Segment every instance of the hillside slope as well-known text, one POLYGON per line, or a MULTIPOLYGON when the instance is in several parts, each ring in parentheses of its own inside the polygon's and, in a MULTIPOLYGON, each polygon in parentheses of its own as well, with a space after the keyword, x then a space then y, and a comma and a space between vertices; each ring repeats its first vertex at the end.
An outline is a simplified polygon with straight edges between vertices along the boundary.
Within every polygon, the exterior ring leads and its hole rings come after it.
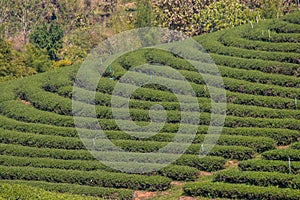
MULTIPOLYGON (((297 102, 300 96, 300 12, 275 20, 267 20, 253 24, 253 29, 250 24, 232 29, 201 36, 195 38, 210 54, 217 65, 224 80, 227 96, 227 115, 224 128, 217 144, 206 157, 200 159, 198 155, 207 132, 210 119, 211 101, 201 76, 186 62, 170 53, 151 49, 131 52, 112 64, 114 74, 107 73, 98 85, 94 103, 88 97, 94 94, 86 88, 82 88, 83 96, 73 96, 78 101, 91 106, 95 104, 99 122, 106 135, 113 143, 127 151, 142 153, 155 151, 164 146, 174 138, 181 122, 179 102, 166 88, 153 85, 137 89, 130 101, 132 119, 142 125, 147 125, 150 119, 148 110, 159 101, 167 111, 168 117, 160 133, 148 138, 138 138, 127 134, 118 128, 111 111, 111 94, 118 79, 130 68, 145 63, 163 64, 175 68, 190 82, 197 96, 201 110, 199 127, 193 143, 181 157, 171 165, 154 173, 142 174, 124 174, 97 161, 85 147, 77 134, 72 114, 72 100, 73 83, 79 66, 72 66, 18 80, 0 83, 0 183, 14 183, 27 185, 57 192, 94 196, 106 199, 133 199, 134 190, 165 191, 172 187, 171 181, 189 181, 184 189, 186 194, 196 196, 253 199, 298 199, 300 184, 300 144, 296 142, 300 136, 300 107, 297 102), (213 172, 217 174, 208 182, 201 181, 200 171, 213 172), (239 169, 225 169, 232 160, 239 163, 239 169), (289 157, 291 168, 287 167, 289 157)), ((115 165, 127 167, 139 166, 139 162, 125 163, 121 152, 113 152, 121 155, 115 165)), ((141 157, 141 163, 145 162, 160 166, 160 159, 149 159, 141 157)), ((172 157, 177 148, 173 148, 161 156, 172 157)), ((98 152, 103 159, 109 154, 98 152)), ((182 138, 190 136, 189 132, 182 134, 182 138)), ((86 121, 91 116, 86 112, 86 121)), ((123 83, 127 87, 131 87, 130 83, 123 83)), ((118 107, 120 113, 126 112, 118 107)))

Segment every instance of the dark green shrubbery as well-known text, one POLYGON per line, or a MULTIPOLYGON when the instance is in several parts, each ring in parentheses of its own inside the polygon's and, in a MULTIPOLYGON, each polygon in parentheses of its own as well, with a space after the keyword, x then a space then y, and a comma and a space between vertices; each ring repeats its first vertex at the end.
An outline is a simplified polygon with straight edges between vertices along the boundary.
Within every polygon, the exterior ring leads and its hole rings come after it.
POLYGON ((283 160, 288 161, 288 157, 289 159, 290 157, 291 161, 300 161, 300 150, 288 149, 279 149, 277 150, 273 150, 265 152, 262 155, 263 158, 269 160, 283 160))
MULTIPOLYGON (((88 151, 84 150, 70 150, 56 149, 42 148, 28 147, 16 145, 0 144, 0 153, 3 154, 16 156, 29 157, 46 157, 58 159, 73 160, 93 160, 97 159, 88 151)), ((208 171, 216 171, 224 168, 226 160, 220 157, 208 156, 201 158, 197 155, 184 154, 176 160, 173 164, 177 165, 194 167, 201 170, 208 171)), ((171 157, 175 156, 171 154, 161 154, 160 157, 150 158, 141 153, 140 154, 136 153, 137 159, 141 163, 145 162, 150 163, 163 163, 171 157)), ((106 158, 111 159, 113 155, 116 155, 116 152, 110 152, 106 153, 100 152, 94 152, 95 155, 101 158, 101 160, 105 160, 106 158)), ((117 162, 128 162, 126 156, 126 152, 123 156, 122 152, 118 152, 118 160, 114 160, 117 162)))
POLYGON ((271 185, 283 188, 299 189, 300 187, 300 178, 298 175, 294 175, 286 174, 275 172, 258 172, 248 171, 229 170, 223 172, 217 173, 215 177, 214 176, 214 181, 220 182, 233 183, 242 183, 259 186, 266 186, 266 187, 271 185))
POLYGON ((171 179, 165 177, 159 176, 152 176, 132 175, 120 173, 107 172, 101 171, 89 171, 89 172, 73 170, 49 169, 45 168, 19 167, 11 167, 1 166, 0 175, 1 179, 11 179, 32 180, 43 181, 57 183, 71 183, 87 185, 92 186, 100 186, 118 188, 123 188, 147 190, 153 191, 160 190, 167 190, 170 186, 171 179))
POLYGON ((288 189, 283 189, 271 186, 267 187, 252 186, 243 184, 233 184, 213 182, 201 182, 197 183, 188 183, 184 188, 184 192, 189 195, 194 196, 203 196, 211 198, 235 198, 246 199, 259 200, 263 199, 284 200, 298 200, 300 193, 298 190, 294 190, 287 188, 288 189))
MULTIPOLYGON (((89 171, 98 170, 103 170, 109 172, 121 172, 103 164, 99 161, 94 161, 72 160, 68 160, 45 158, 36 158, 24 157, 12 156, 0 155, 0 161, 1 165, 8 166, 19 166, 38 167, 58 169, 75 170, 89 171)), ((158 170, 157 172, 146 173, 146 175, 157 175, 157 174, 171 178, 174 180, 181 180, 188 181, 195 180, 199 174, 199 170, 195 168, 186 166, 172 165, 168 165, 168 166, 158 170)), ((111 164, 122 166, 125 168, 130 168, 138 163, 128 162, 117 162, 111 164)), ((158 164, 146 164, 141 163, 139 167, 145 167, 149 166, 149 168, 154 167, 161 168, 162 166, 158 164)))
POLYGON ((92 200, 97 198, 91 197, 85 197, 74 194, 79 194, 83 195, 84 191, 92 196, 106 197, 114 199, 122 199, 127 200, 131 199, 132 193, 130 196, 130 192, 133 193, 133 191, 127 190, 123 192, 116 189, 95 187, 94 188, 90 187, 86 187, 82 186, 82 187, 74 185, 78 192, 72 192, 73 194, 61 194, 57 192, 68 193, 68 191, 60 190, 58 188, 62 188, 62 186, 66 186, 63 188, 67 189, 68 184, 58 186, 56 190, 52 188, 54 187, 49 183, 43 182, 39 182, 17 181, 5 181, 1 180, 0 189, 0 200, 9 199, 18 199, 22 198, 24 200, 38 199, 42 197, 44 199, 52 199, 63 200, 67 199, 78 200, 92 200), (95 191, 97 189, 102 194, 96 195, 95 191), (52 186, 51 188, 44 187, 46 186, 52 186), (40 183, 42 185, 37 185, 40 183), (55 192, 48 192, 53 191, 55 192))
POLYGON ((289 173, 298 174, 300 169, 300 163, 298 162, 291 162, 291 169, 289 169, 288 161, 267 160, 266 160, 245 160, 247 161, 243 161, 239 162, 239 169, 243 170, 244 171, 259 171, 272 172, 289 173))

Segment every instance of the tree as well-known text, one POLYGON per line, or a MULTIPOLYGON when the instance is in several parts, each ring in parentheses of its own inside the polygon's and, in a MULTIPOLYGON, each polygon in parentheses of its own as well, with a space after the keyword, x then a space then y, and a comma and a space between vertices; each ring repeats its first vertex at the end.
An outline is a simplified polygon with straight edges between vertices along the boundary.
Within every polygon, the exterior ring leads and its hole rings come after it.
POLYGON ((7 34, 9 26, 8 27, 9 18, 10 18, 12 13, 10 11, 10 0, 1 0, 0 3, 0 36, 3 37, 7 34))
POLYGON ((191 0, 154 0, 154 11, 156 20, 154 24, 170 28, 170 29, 184 32, 187 35, 198 35, 205 32, 209 32, 231 27, 242 24, 254 19, 257 15, 257 13, 250 9, 250 6, 254 8, 260 5, 257 2, 262 0, 244 0, 246 1, 238 0, 191 0), (247 4, 248 6, 244 5, 247 4))
POLYGON ((49 23, 44 23, 39 26, 37 26, 33 33, 30 36, 30 43, 34 44, 38 49, 46 49, 47 52, 51 60, 57 60, 58 58, 56 54, 56 51, 62 47, 64 33, 62 27, 54 20, 49 23))
POLYGON ((283 12, 283 0, 261 0, 261 8, 263 17, 268 18, 275 18, 281 16, 283 12))
POLYGON ((240 0, 222 0, 213 3, 201 10, 196 16, 197 22, 196 26, 201 26, 204 32, 210 32, 224 29, 229 28, 243 24, 247 23, 250 21, 255 21, 256 17, 260 17, 260 13, 249 9, 247 6, 240 3, 240 0))
POLYGON ((27 67, 35 69, 37 73, 38 72, 39 73, 47 71, 53 67, 53 64, 49 57, 44 49, 39 49, 32 45, 33 44, 28 44, 25 46, 25 50, 22 54, 24 65, 27 67))
POLYGON ((10 45, 2 38, 0 38, 0 76, 6 76, 10 75, 10 68, 11 68, 10 64, 12 60, 12 53, 10 45))
MULTIPOLYGON (((8 80, 14 78, 19 78, 23 76, 34 74, 36 73, 36 70, 31 67, 26 65, 24 61, 25 59, 22 54, 12 49, 9 43, 7 42, 2 38, 0 38, 0 82, 6 80, 8 80)), ((45 60, 40 60, 40 62, 44 65, 46 64, 45 60)), ((37 51, 32 53, 36 56, 37 55, 37 51)))
POLYGON ((33 27, 45 21, 45 19, 47 16, 52 14, 51 8, 47 2, 48 1, 34 0, 13 0, 15 1, 10 1, 10 9, 13 14, 12 18, 10 19, 11 23, 15 23, 18 28, 21 29, 23 36, 23 42, 24 46, 27 42, 27 39, 29 34, 33 27))
POLYGON ((167 27, 173 30, 182 31, 188 35, 193 35, 197 34, 201 31, 201 27, 195 26, 196 22, 195 16, 204 6, 211 1, 193 0, 155 0, 153 3, 155 18, 154 24, 160 26, 167 27))
POLYGON ((152 5, 151 0, 137 0, 137 13, 136 26, 137 28, 146 27, 150 27, 152 24, 152 5))
POLYGON ((87 9, 85 10, 80 4, 81 0, 58 0, 60 1, 56 1, 55 5, 56 9, 57 21, 64 26, 65 30, 66 34, 67 33, 75 29, 83 24, 85 20, 85 12, 86 12, 90 11, 87 9))

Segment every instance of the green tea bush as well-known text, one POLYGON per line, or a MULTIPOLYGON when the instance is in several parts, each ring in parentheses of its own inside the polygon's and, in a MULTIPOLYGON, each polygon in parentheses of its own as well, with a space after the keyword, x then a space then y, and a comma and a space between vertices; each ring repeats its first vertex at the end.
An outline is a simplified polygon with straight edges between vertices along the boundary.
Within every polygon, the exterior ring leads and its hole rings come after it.
MULTIPOLYGON (((128 189, 118 189, 114 188, 98 187, 82 185, 73 184, 61 183, 53 183, 41 181, 34 181, 14 180, 0 180, 0 183, 13 185, 14 184, 18 184, 25 185, 50 191, 62 193, 66 193, 73 194, 72 197, 75 196, 74 194, 85 196, 85 198, 99 197, 107 199, 120 200, 131 200, 133 197, 133 192, 135 191, 128 189), (86 197, 86 196, 90 196, 91 197, 86 197)), ((74 198, 69 197, 72 199, 74 198)))
POLYGON ((300 152, 299 150, 289 149, 277 149, 279 150, 274 150, 268 151, 263 153, 262 156, 263 159, 272 160, 282 160, 287 161, 289 157, 291 161, 300 161, 300 152))
MULTIPOLYGON (((32 167, 62 169, 71 170, 69 169, 76 170, 90 171, 97 170, 103 170, 109 172, 121 172, 103 164, 99 161, 94 161, 72 160, 68 160, 45 158, 38 158, 22 157, 12 156, 0 155, 0 161, 1 165, 8 166, 25 166, 32 167)), ((157 164, 146 164, 150 168, 156 167, 161 169, 155 172, 145 173, 148 175, 153 175, 157 174, 161 175, 166 176, 175 180, 195 180, 198 176, 198 169, 192 167, 175 165, 169 165, 165 167, 161 165, 157 164)), ((138 164, 137 163, 129 162, 123 163, 125 162, 117 162, 115 163, 110 163, 113 165, 117 165, 122 166, 125 168, 129 168, 133 166, 138 164)), ((145 164, 141 163, 139 167, 145 167, 145 164)))
POLYGON ((225 55, 214 53, 210 53, 211 57, 212 57, 216 64, 221 65, 230 66, 228 67, 236 68, 252 70, 257 70, 261 71, 265 73, 271 73, 287 75, 299 76, 299 66, 298 64, 281 62, 268 60, 255 59, 255 58, 251 59, 251 62, 249 62, 249 58, 235 57, 229 55, 225 55))
POLYGON ((272 61, 285 62, 295 64, 299 64, 298 57, 299 56, 295 53, 276 52, 272 52, 260 51, 243 49, 229 46, 225 46, 220 43, 216 38, 218 38, 224 33, 220 32, 216 32, 208 35, 204 39, 196 38, 199 43, 209 52, 229 56, 251 59, 260 59, 272 61))
MULTIPOLYGON (((250 49, 264 51, 288 52, 300 53, 299 47, 299 44, 295 43, 277 43, 258 41, 253 41, 245 39, 240 37, 242 31, 247 31, 245 30, 234 29, 226 32, 219 38, 219 41, 226 46, 233 46, 239 48, 250 49)), ((250 31, 252 30, 247 30, 250 31)))
POLYGON ((267 27, 265 28, 259 29, 255 29, 251 31, 245 32, 242 35, 242 37, 250 40, 258 40, 272 42, 276 44, 277 43, 281 43, 285 42, 292 43, 297 43, 300 41, 300 37, 299 34, 293 33, 278 33, 274 31, 270 31, 271 38, 270 36, 269 38, 267 27), (264 31, 264 34, 261 33, 264 31))
MULTIPOLYGON (((53 149, 45 148, 27 147, 18 145, 6 144, 0 144, 0 154, 15 156, 28 157, 47 157, 56 159, 75 160, 93 160, 97 159, 88 151, 84 150, 75 150, 53 149)), ((215 171, 223 169, 226 161, 224 158, 212 156, 208 156, 201 158, 198 155, 182 154, 173 164, 177 165, 194 167, 201 170, 208 171, 215 171)), ((143 153, 135 153, 137 161, 144 163, 153 163, 164 164, 165 160, 169 160, 170 157, 174 157, 174 154, 161 154, 157 158, 157 154, 153 153, 151 158, 143 153)), ((126 153, 118 152, 94 152, 92 153, 102 160, 110 161, 112 157, 118 156, 114 162, 128 162, 126 153)), ((178 157, 176 154, 176 158, 178 157)))
POLYGON ((231 198, 252 199, 259 200, 263 199, 284 200, 282 199, 289 200, 298 200, 300 193, 298 190, 294 190, 289 188, 280 188, 272 186, 266 187, 255 186, 243 184, 233 184, 214 182, 199 182, 197 183, 189 183, 185 185, 184 190, 185 193, 192 196, 202 196, 212 198, 231 198))
MULTIPOLYGON (((0 184, 0 199, 21 199, 26 200, 39 199, 42 197, 46 200, 56 199, 59 200, 66 200, 70 199, 75 200, 90 200, 95 199, 97 198, 89 197, 85 197, 78 195, 65 194, 61 194, 53 192, 49 192, 47 188, 42 189, 31 186, 29 186, 21 182, 17 184, 7 183, 4 182, 3 184, 0 184)), ((67 191, 64 192, 67 193, 67 191)))
POLYGON ((275 172, 258 172, 248 171, 229 170, 223 172, 217 173, 215 177, 214 176, 214 181, 220 182, 235 183, 242 183, 259 186, 266 186, 266 187, 271 185, 283 188, 299 189, 300 185, 300 179, 298 175, 294 175, 286 174, 275 172))
POLYGON ((22 167, 12 167, 0 166, 1 170, 0 175, 1 179, 13 179, 30 180, 43 181, 57 183, 71 183, 87 185, 92 186, 100 186, 118 188, 123 188, 147 190, 153 191, 162 190, 167 190, 170 186, 171 179, 165 177, 157 176, 130 175, 128 174, 118 173, 99 171, 91 171, 87 172, 74 170, 67 170, 42 168, 22 167))
POLYGON ((291 169, 289 169, 288 161, 267 160, 245 160, 247 161, 242 161, 238 163, 239 169, 240 169, 244 171, 258 171, 271 172, 290 173, 290 171, 294 174, 298 174, 298 173, 300 169, 300 163, 298 162, 291 162, 291 169))
POLYGON ((291 13, 283 17, 283 20, 289 22, 289 23, 300 24, 300 16, 299 12, 294 12, 292 13, 291 13))

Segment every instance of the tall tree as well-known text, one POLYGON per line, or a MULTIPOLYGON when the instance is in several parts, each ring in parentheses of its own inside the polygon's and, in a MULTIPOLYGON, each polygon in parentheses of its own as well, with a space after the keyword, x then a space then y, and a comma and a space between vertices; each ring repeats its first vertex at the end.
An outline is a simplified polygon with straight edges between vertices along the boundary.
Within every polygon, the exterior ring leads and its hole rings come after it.
POLYGON ((2 37, 6 35, 7 34, 8 26, 9 28, 8 23, 9 19, 11 15, 10 6, 10 0, 1 0, 0 3, 0 36, 2 37))
POLYGON ((12 20, 16 21, 18 24, 18 26, 21 31, 23 35, 23 40, 24 46, 27 42, 27 39, 29 34, 32 29, 32 28, 41 23, 45 20, 46 16, 49 15, 49 8, 47 2, 48 1, 34 0, 13 0, 15 1, 10 1, 11 3, 11 10, 14 14, 12 20))
POLYGON ((34 31, 30 36, 30 42, 40 49, 46 49, 51 60, 57 60, 57 58, 56 51, 61 48, 62 48, 62 45, 63 41, 62 41, 64 34, 62 27, 60 24, 58 24, 56 20, 54 20, 49 23, 44 23, 36 27, 34 31))
POLYGON ((137 13, 136 26, 137 28, 146 27, 150 27, 152 23, 152 1, 150 0, 137 0, 137 13))

